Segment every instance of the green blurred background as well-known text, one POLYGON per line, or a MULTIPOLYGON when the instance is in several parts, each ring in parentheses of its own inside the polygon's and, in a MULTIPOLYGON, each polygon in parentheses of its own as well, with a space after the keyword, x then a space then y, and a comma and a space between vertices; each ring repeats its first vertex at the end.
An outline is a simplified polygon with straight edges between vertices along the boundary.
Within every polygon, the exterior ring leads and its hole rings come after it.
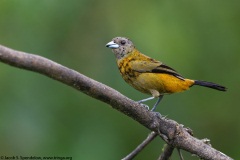
MULTIPOLYGON (((158 109, 163 114, 193 129, 195 137, 201 138, 209 138, 215 148, 236 159, 240 158, 239 92, 240 88, 240 1, 232 0, 197 0, 171 1, 167 0, 155 1, 129 1, 125 0, 119 1, 107 0, 103 1, 83 0, 0 0, 0 44, 19 50, 43 56, 82 73, 119 91, 134 100, 139 100, 149 96, 138 92, 126 84, 121 77, 115 63, 115 58, 111 50, 104 46, 115 36, 125 36, 130 38, 141 52, 161 61, 177 70, 186 77, 215 82, 226 86, 230 89, 226 93, 200 87, 195 87, 184 93, 165 96, 158 109)), ((43 156, 70 156, 74 159, 121 159, 136 147, 147 135, 149 131, 138 123, 107 105, 58 82, 39 74, 14 68, 0 62, 0 155, 43 156)), ((164 143, 159 137, 135 158, 137 159, 157 159, 164 143)), ((185 159, 197 159, 188 153, 184 152, 185 159)), ((179 159, 175 150, 173 159, 179 159)), ((147 104, 152 105, 154 101, 147 104)))

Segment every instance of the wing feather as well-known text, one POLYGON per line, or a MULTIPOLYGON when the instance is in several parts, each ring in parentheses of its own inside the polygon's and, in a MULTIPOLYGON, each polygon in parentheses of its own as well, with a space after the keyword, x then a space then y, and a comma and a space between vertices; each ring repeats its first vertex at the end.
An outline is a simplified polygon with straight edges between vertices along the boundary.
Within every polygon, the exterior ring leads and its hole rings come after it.
POLYGON ((184 77, 180 75, 177 71, 170 67, 158 61, 151 59, 149 60, 151 61, 131 61, 130 64, 132 69, 137 72, 144 73, 162 73, 171 75, 176 77, 182 80, 184 80, 184 77))

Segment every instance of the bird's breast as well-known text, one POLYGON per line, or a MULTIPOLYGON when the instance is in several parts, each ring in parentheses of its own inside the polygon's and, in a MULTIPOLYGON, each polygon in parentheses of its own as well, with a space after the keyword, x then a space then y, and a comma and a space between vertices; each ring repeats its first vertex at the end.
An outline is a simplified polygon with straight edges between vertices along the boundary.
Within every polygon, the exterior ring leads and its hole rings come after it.
POLYGON ((131 84, 132 82, 136 80, 136 79, 139 75, 140 73, 137 72, 132 69, 130 65, 130 62, 136 60, 133 58, 126 58, 124 59, 119 62, 118 61, 118 66, 120 73, 121 74, 123 78, 126 82, 131 84))
MULTIPOLYGON (((152 94, 151 93, 148 87, 146 87, 146 83, 143 81, 143 77, 142 76, 146 74, 142 73, 136 71, 132 69, 130 62, 132 61, 136 61, 137 60, 131 57, 128 57, 120 61, 118 61, 118 66, 120 73, 121 74, 123 79, 130 85, 141 92, 148 94, 152 94)), ((148 79, 147 76, 146 79, 148 79)))

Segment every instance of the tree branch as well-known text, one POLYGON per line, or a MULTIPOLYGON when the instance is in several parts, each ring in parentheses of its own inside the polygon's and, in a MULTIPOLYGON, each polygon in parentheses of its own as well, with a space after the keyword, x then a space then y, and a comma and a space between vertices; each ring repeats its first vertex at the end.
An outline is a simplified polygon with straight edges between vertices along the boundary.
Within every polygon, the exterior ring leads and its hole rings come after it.
POLYGON ((172 120, 160 117, 156 112, 152 112, 147 110, 138 103, 128 98, 117 91, 101 83, 87 77, 73 70, 47 59, 43 57, 14 50, 0 45, 0 61, 8 64, 12 66, 40 73, 74 88, 94 98, 104 102, 110 105, 115 109, 130 117, 138 122, 147 128, 157 133, 170 145, 177 148, 185 150, 191 153, 199 156, 200 158, 210 160, 231 160, 231 158, 217 150, 208 145, 204 143, 200 140, 191 136, 183 127, 176 122, 172 120), (164 135, 164 139, 162 135, 164 135))
POLYGON ((133 150, 130 154, 123 158, 122 160, 131 160, 140 152, 157 136, 157 133, 153 131, 152 131, 144 141, 138 146, 137 147, 137 148, 133 150))
POLYGON ((159 160, 169 160, 171 155, 172 155, 172 153, 174 149, 173 147, 167 144, 166 143, 163 149, 163 152, 158 159, 159 160))

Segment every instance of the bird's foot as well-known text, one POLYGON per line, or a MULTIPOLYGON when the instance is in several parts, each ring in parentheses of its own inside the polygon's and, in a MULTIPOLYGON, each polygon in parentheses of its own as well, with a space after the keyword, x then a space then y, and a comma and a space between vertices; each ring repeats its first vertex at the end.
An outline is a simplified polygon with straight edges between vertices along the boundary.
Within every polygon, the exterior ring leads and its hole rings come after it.
POLYGON ((149 106, 145 104, 141 103, 139 103, 140 105, 148 110, 149 110, 149 106))
POLYGON ((155 115, 157 117, 162 118, 163 116, 162 117, 161 113, 153 111, 152 111, 155 115))

